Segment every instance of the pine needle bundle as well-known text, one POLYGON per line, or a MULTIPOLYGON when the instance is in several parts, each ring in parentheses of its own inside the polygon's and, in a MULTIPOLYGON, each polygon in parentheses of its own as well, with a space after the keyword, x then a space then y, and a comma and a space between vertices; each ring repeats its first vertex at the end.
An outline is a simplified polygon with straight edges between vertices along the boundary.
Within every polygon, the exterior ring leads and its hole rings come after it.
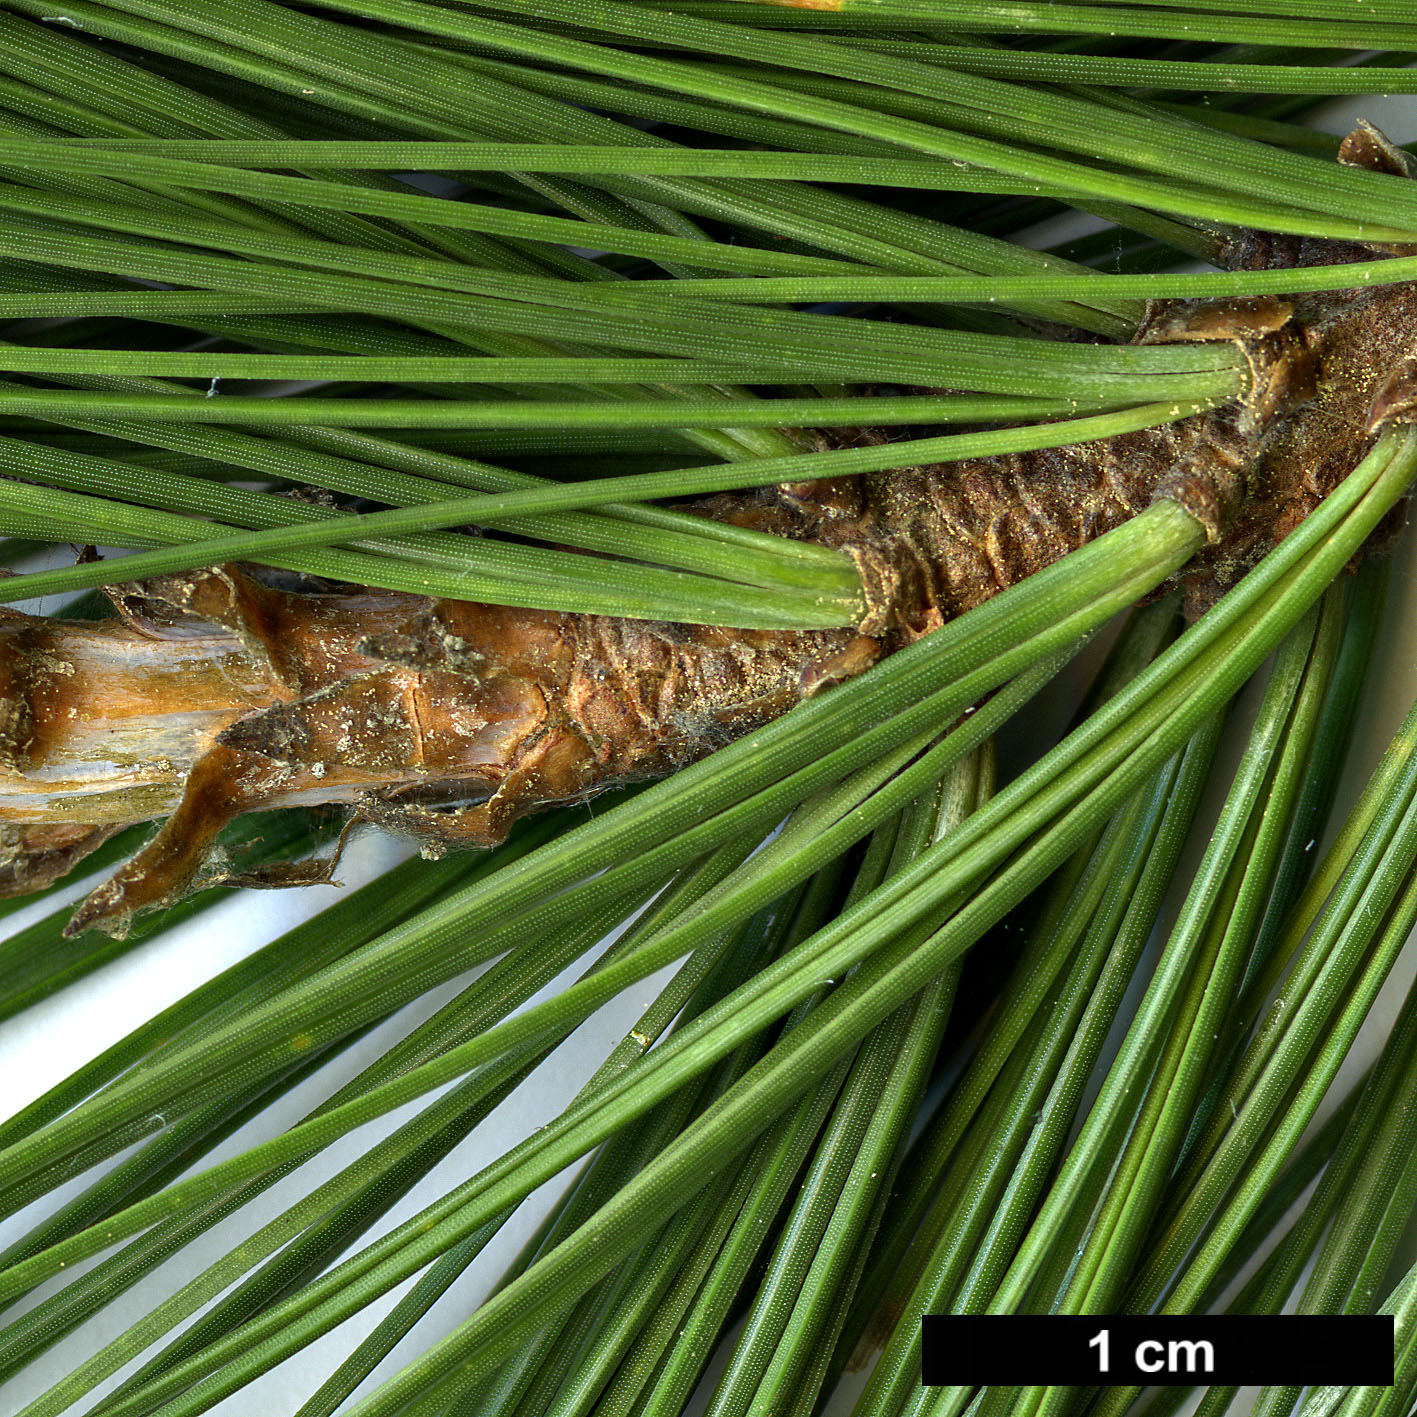
POLYGON ((15 928, 0 945, 0 1047, 10 1033, 17 1107, 0 1122, 0 1393, 21 1413, 562 1417, 1068 1417, 1201 1412, 1402 1417, 1417 1400, 1417 1004, 1400 957, 1417 918, 1417 710, 1382 721, 1395 667, 1375 651, 1417 456, 1417 160, 1409 152, 1417 26, 1408 0, 839 0, 802 6, 737 0, 5 0, 0 6, 0 552, 0 885, 15 928), (1394 1383, 1237 1389, 1194 1373, 1165 1387, 922 1381, 921 1315, 1281 1314, 1390 1316, 1394 1383), (33 1042, 80 997, 229 921, 241 947, 54 1069, 33 1042), (260 944, 252 922, 262 888, 284 888, 290 928, 260 944), (327 885, 377 839, 388 869, 332 894, 327 885), (1343 94, 1370 106, 1339 126, 1310 111, 1343 94), (1369 774, 1354 725, 1392 737, 1369 774))

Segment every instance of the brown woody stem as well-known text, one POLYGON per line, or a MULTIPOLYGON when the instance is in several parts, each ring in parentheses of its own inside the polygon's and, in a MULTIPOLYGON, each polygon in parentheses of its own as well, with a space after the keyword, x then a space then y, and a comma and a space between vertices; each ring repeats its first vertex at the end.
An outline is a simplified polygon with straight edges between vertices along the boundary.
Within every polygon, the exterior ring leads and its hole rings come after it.
MULTIPOLYGON (((122 824, 167 816, 155 840, 83 904, 71 928, 120 928, 135 911, 177 898, 198 878, 214 835, 237 814, 259 807, 339 802, 365 817, 441 845, 496 843, 521 813, 671 771, 773 717, 1116 526, 1159 497, 1179 501, 1205 525, 1210 545, 1179 579, 1195 614, 1310 512, 1362 457, 1380 426, 1417 408, 1417 286, 1395 285, 1275 300, 1181 302, 1152 310, 1138 340, 1233 340, 1252 370, 1246 397, 1217 411, 1086 445, 719 497, 698 505, 701 514, 847 550, 861 570, 870 610, 856 629, 792 632, 730 630, 505 608, 374 591, 311 595, 275 589, 239 567, 161 579, 119 598, 123 621, 87 626, 5 612, 0 629, 0 887, 17 892, 49 883, 122 824)), ((1277 249, 1257 236, 1237 244, 1233 264, 1314 264, 1354 258, 1354 250, 1314 241, 1277 249)))

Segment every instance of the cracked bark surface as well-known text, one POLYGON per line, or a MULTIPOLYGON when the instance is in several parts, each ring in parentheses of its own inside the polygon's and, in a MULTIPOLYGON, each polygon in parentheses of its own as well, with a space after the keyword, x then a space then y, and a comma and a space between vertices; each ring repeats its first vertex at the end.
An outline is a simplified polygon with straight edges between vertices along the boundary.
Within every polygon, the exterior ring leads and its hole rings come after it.
MULTIPOLYGON (((1138 341, 1208 340, 1237 342, 1250 366, 1249 388, 1239 401, 1164 427, 1069 447, 709 498, 698 513, 844 549, 861 568, 870 609, 855 628, 797 633, 740 631, 496 607, 377 591, 307 594, 274 588, 239 566, 152 581, 117 596, 121 619, 95 625, 0 615, 0 892, 17 893, 50 884, 126 823, 167 818, 154 840, 79 907, 71 927, 122 930, 135 911, 173 901, 200 880, 215 834, 238 814, 258 808, 332 803, 424 841, 427 850, 496 844, 522 813, 674 770, 871 664, 1122 522, 1159 497, 1180 501, 1206 528, 1208 547, 1176 580, 1196 615, 1315 507, 1365 454, 1382 424, 1417 410, 1417 283, 1274 299, 1174 302, 1151 309, 1138 341)), ((1372 248, 1247 234, 1226 254, 1231 268, 1308 266, 1372 258, 1372 248)), ((1356 130, 1340 159, 1398 173, 1403 158, 1370 129, 1356 130)))

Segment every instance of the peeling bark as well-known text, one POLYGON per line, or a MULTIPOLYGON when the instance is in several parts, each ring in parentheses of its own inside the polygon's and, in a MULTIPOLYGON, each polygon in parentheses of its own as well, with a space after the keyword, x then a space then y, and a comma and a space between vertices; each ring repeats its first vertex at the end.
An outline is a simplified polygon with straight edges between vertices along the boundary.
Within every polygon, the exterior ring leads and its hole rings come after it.
MULTIPOLYGON (((1151 310, 1139 341, 1226 340, 1239 344, 1250 366, 1249 390, 1237 403, 1157 429, 1060 449, 720 496, 696 505, 698 513, 844 549, 861 568, 870 610, 858 627, 833 632, 737 631, 522 610, 380 592, 303 594, 274 588, 239 566, 148 582, 117 597, 123 620, 96 626, 0 615, 0 893, 47 886, 124 824, 166 817, 155 839, 80 907, 70 928, 122 929, 135 911, 173 901, 199 880, 215 834, 237 815, 256 808, 331 803, 425 841, 425 849, 496 844, 522 813, 673 771, 875 661, 1116 526, 1159 497, 1179 501, 1205 525, 1209 546, 1177 580, 1195 615, 1304 518, 1365 454, 1381 424, 1417 411, 1417 283, 1281 299, 1175 302, 1151 310)), ((1306 266, 1372 257, 1372 249, 1246 234, 1228 254, 1231 267, 1306 266)), ((1375 130, 1358 129, 1340 159, 1395 172, 1402 158, 1375 130)))

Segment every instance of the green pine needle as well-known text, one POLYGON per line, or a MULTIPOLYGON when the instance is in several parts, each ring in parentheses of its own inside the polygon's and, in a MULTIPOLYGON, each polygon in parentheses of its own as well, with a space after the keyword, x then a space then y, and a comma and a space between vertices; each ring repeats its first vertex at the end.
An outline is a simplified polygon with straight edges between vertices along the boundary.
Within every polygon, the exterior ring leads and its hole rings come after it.
MULTIPOLYGON (((27 1417, 298 1413, 298 1417, 1154 1417, 1174 1413, 1405 1417, 1417 1399, 1417 997, 1403 951, 1417 920, 1417 711, 1383 718, 1405 651, 1375 652, 1385 599, 1406 577, 1363 548, 1417 480, 1417 430, 1389 424, 1321 500, 1199 618, 1182 623, 1172 578, 1215 561, 1199 518, 1167 494, 1095 540, 1089 502, 1063 539, 1086 543, 946 623, 912 624, 877 664, 706 754, 660 781, 530 818, 491 851, 402 861, 96 1042, 56 1026, 194 925, 223 929, 222 879, 315 875, 344 818, 302 809, 238 819, 194 896, 142 920, 126 939, 65 934, 69 886, 0 906, 0 1068, 15 1099, 0 1128, 0 1408, 27 1417), (1150 1313, 1392 1314, 1394 1386, 1236 1388, 922 1387, 920 1313, 1150 1313), (1346 764, 1351 738, 1393 737, 1364 787, 1346 764), (48 1035, 69 1052, 67 1077, 28 1091, 48 1035)), ((1403 301, 1417 277, 1417 193, 1400 150, 1307 127, 1320 99, 1417 93, 1411 0, 832 0, 804 5, 743 0, 8 0, 0 24, 0 602, 84 620, 96 642, 160 633, 153 601, 61 598, 239 561, 282 579, 634 621, 752 653, 777 631, 868 632, 881 567, 832 537, 853 481, 952 461, 982 507, 1006 485, 1042 546, 1061 514, 1007 455, 1049 449, 1054 479, 1148 438, 1181 440, 1269 397, 1244 338, 1144 339, 1175 301, 1267 313, 1286 297, 1403 301), (774 533, 769 488, 811 509, 802 540, 774 533)), ((28 821, 12 801, 46 727, 12 674, 11 643, 49 630, 0 613, 0 872, 22 856, 28 821)), ((143 845, 141 824, 102 844, 83 870, 107 871, 143 845)), ((973 549, 995 570, 1015 553, 990 526, 973 549)), ((89 827, 93 799, 70 794, 65 820, 89 827)), ((1265 467, 1236 470, 1255 507, 1265 467)))

